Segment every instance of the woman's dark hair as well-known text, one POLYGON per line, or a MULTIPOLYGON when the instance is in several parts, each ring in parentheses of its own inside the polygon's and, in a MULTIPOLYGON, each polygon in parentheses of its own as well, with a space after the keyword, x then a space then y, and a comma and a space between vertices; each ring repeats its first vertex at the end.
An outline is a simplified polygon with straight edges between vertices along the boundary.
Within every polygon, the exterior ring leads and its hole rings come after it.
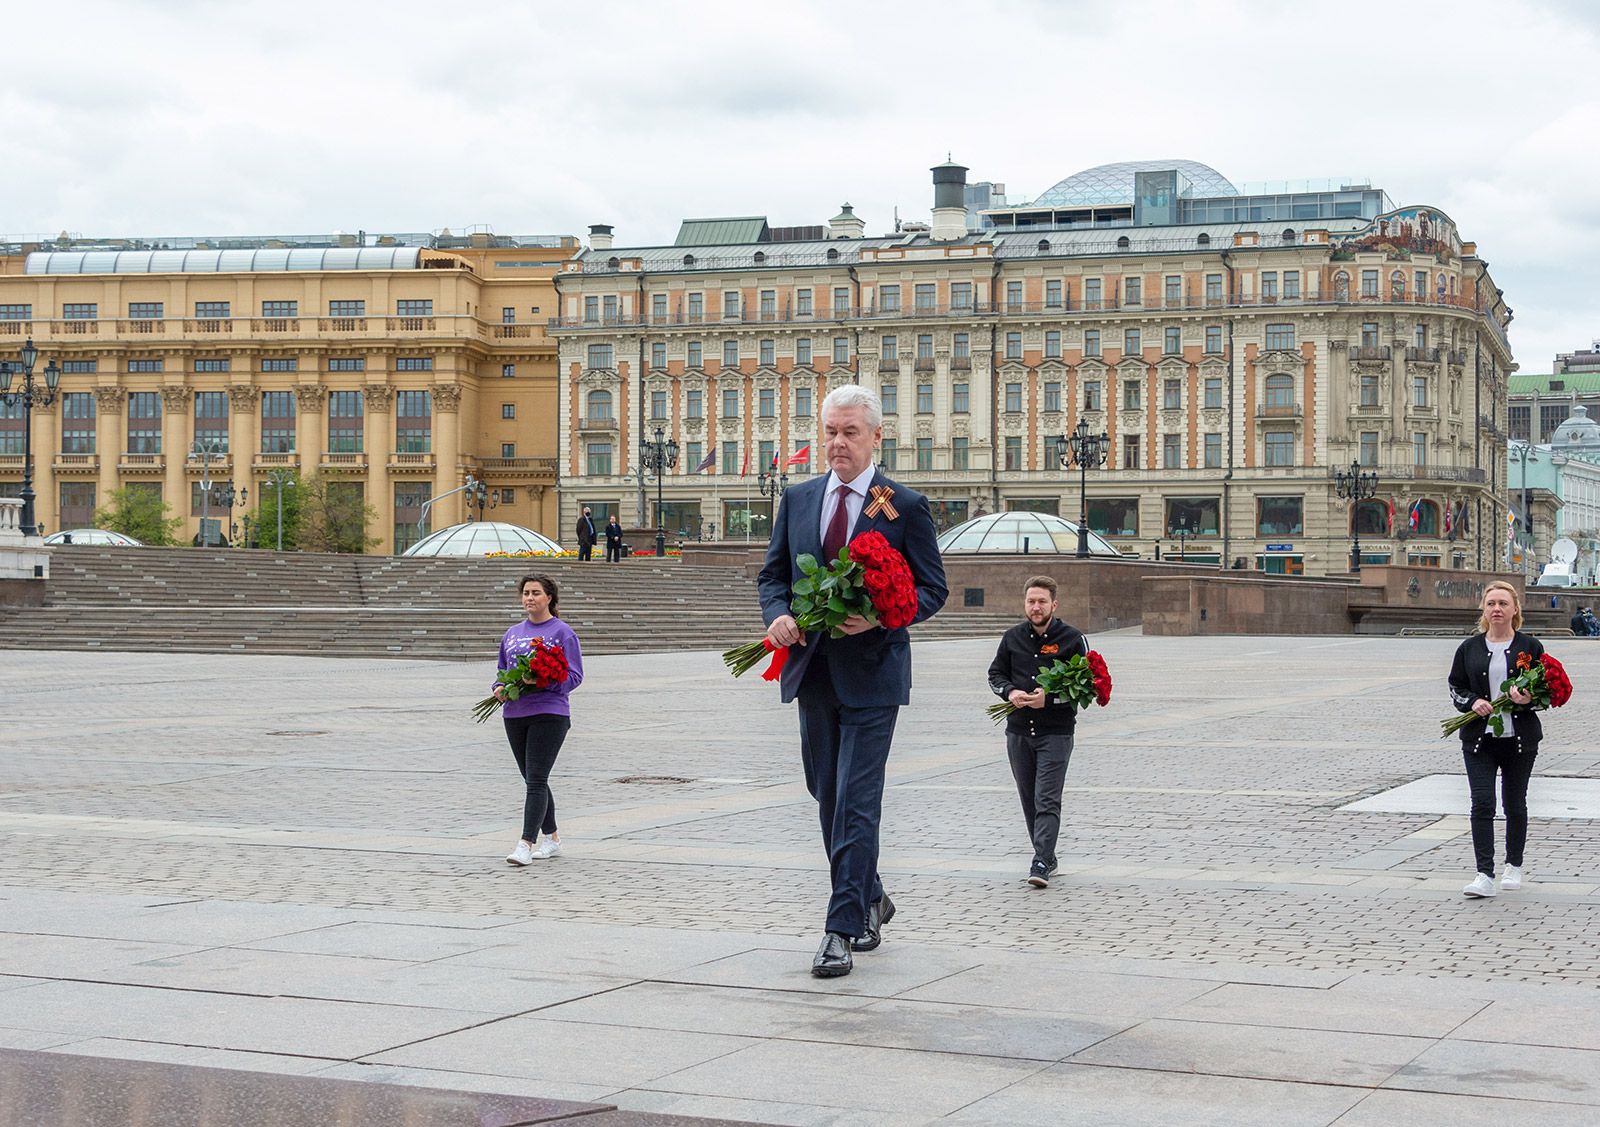
POLYGON ((549 608, 552 615, 557 615, 559 596, 558 584, 548 575, 541 573, 535 573, 523 576, 519 581, 518 587, 519 597, 525 591, 526 585, 532 582, 538 582, 549 597, 549 608))

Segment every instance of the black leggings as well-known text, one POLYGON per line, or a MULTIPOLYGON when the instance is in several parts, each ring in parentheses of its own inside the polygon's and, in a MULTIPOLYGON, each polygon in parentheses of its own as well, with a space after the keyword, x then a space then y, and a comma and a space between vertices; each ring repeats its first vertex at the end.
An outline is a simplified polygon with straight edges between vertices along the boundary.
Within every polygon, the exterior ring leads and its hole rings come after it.
POLYGON ((1506 864, 1521 867, 1528 829, 1527 791, 1537 753, 1536 748, 1524 751, 1515 737, 1497 738, 1487 735, 1479 743, 1476 751, 1466 749, 1464 756, 1471 794, 1470 821, 1477 871, 1492 876, 1494 872, 1494 824, 1496 775, 1501 779, 1501 803, 1506 817, 1506 864))
POLYGON ((554 800, 548 784, 549 776, 570 726, 570 717, 555 715, 536 715, 525 717, 505 717, 504 721, 508 738, 520 773, 526 783, 522 838, 531 843, 537 841, 540 830, 550 836, 557 832, 554 800))

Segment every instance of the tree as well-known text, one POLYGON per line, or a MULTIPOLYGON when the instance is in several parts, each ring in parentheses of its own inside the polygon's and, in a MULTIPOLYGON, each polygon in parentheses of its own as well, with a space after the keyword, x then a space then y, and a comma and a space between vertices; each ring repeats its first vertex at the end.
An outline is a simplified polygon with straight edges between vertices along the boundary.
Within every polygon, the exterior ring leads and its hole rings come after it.
MULTIPOLYGON (((279 488, 267 480, 262 480, 256 493, 258 503, 254 512, 249 515, 252 545, 273 550, 278 547, 279 508, 279 488)), ((274 471, 285 477, 282 487, 282 548, 286 551, 301 550, 300 535, 304 490, 304 484, 297 471, 274 471)))
POLYGON ((363 484, 332 471, 318 470, 303 480, 297 544, 302 550, 360 554, 382 542, 380 538, 368 535, 367 528, 379 519, 375 508, 365 503, 363 484))
POLYGON ((106 499, 109 504, 95 512, 94 520, 97 527, 131 536, 150 546, 171 546, 177 544, 177 532, 183 523, 180 517, 167 517, 170 507, 162 499, 159 485, 152 483, 133 483, 110 492, 106 499))

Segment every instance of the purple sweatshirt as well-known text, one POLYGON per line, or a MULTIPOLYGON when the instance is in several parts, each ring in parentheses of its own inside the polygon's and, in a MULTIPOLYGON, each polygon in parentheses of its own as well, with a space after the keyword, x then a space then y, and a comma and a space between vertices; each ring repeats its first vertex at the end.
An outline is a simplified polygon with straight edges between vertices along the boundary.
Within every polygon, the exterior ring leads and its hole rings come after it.
POLYGON ((505 671, 532 648, 535 637, 560 644, 565 654, 569 667, 569 676, 564 684, 555 688, 541 691, 529 690, 516 700, 503 705, 502 715, 511 718, 545 715, 570 716, 569 695, 583 680, 581 649, 576 633, 559 618, 553 617, 542 623, 534 624, 524 619, 506 631, 499 649, 498 670, 505 671))

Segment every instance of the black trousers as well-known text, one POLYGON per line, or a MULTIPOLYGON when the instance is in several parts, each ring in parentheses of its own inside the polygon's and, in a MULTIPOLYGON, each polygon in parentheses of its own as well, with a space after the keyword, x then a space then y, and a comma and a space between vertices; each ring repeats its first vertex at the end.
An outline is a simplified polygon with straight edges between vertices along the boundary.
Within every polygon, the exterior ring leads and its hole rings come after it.
POLYGON ((835 694, 824 651, 813 655, 798 693, 802 757, 808 790, 817 802, 822 839, 829 858, 832 890, 825 925, 827 931, 855 938, 865 934, 868 906, 884 895, 877 869, 886 763, 898 711, 897 706, 853 707, 843 705, 835 694))
POLYGON ((622 550, 622 546, 621 542, 615 543, 608 542, 605 549, 605 558, 606 562, 620 562, 622 550))
POLYGON ((578 548, 578 561, 584 561, 591 560, 593 544, 592 542, 585 543, 580 541, 578 548))
POLYGON ((1476 750, 1464 750, 1464 757, 1471 795, 1470 822, 1477 872, 1494 876, 1494 828, 1496 775, 1501 779, 1501 801, 1506 821, 1506 864, 1518 867, 1522 865, 1528 825, 1527 792, 1537 753, 1536 749, 1523 751, 1517 738, 1484 737, 1476 750))
POLYGON ((526 717, 504 717, 506 731, 517 765, 526 787, 524 808, 522 838, 529 842, 536 842, 541 828, 545 834, 556 834, 555 803, 548 784, 549 776, 570 726, 570 717, 555 715, 538 715, 526 717))
POLYGON ((1064 781, 1073 747, 1073 735, 1069 733, 1032 735, 1008 731, 1006 737, 1008 755, 1028 831, 1034 850, 1034 859, 1052 870, 1057 866, 1056 847, 1059 831, 1064 781))

